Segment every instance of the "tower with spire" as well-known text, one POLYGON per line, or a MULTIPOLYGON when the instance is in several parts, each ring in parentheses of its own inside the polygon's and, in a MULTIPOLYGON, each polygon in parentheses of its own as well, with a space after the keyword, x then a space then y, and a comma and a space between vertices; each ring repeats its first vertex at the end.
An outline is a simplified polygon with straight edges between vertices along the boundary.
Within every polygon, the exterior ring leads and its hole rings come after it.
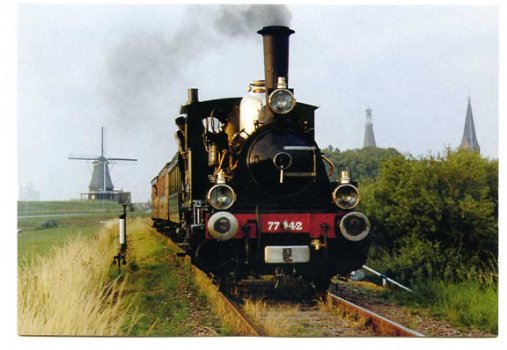
POLYGON ((370 147, 376 147, 375 139, 373 130, 372 115, 372 111, 369 107, 365 110, 366 114, 365 133, 364 139, 363 148, 370 147))
POLYGON ((469 95, 464 129, 463 136, 459 148, 473 151, 480 152, 480 147, 476 135, 474 123, 472 110, 470 97, 469 95))

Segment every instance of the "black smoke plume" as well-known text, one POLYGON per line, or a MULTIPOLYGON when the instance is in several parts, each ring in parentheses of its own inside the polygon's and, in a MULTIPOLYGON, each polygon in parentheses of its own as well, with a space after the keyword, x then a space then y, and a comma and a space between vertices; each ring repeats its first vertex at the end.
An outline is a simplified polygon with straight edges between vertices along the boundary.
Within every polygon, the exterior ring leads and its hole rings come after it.
POLYGON ((215 28, 221 33, 233 36, 243 36, 250 35, 260 29, 264 26, 277 25, 289 26, 292 15, 287 7, 283 5, 252 5, 248 6, 228 5, 221 5, 218 17, 214 20, 215 28))
POLYGON ((184 97, 186 86, 182 86, 181 80, 196 63, 196 57, 206 57, 206 52, 219 49, 232 41, 225 38, 241 37, 250 40, 262 40, 255 32, 267 25, 288 25, 292 16, 288 8, 282 5, 223 5, 219 6, 186 6, 186 15, 180 28, 176 31, 163 27, 149 30, 125 32, 108 57, 108 75, 105 82, 106 93, 112 116, 123 128, 134 129, 137 125, 149 123, 161 125, 160 121, 168 122, 169 114, 177 114, 177 108, 171 104, 176 91, 184 97))

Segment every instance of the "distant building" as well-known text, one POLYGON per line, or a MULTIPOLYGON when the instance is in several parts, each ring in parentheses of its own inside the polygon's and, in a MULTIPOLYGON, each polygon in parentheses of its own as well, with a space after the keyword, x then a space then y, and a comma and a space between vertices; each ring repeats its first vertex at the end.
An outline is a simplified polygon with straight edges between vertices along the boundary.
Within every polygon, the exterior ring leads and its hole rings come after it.
POLYGON ((476 135, 474 123, 470 97, 468 99, 468 103, 465 122, 464 130, 462 139, 459 148, 461 149, 465 149, 473 151, 480 152, 480 147, 476 135))
POLYGON ((375 136, 374 137, 372 118, 372 111, 369 107, 365 110, 366 114, 365 133, 364 139, 363 148, 370 147, 376 147, 375 136))
POLYGON ((19 200, 22 201, 37 201, 40 199, 40 195, 39 191, 37 191, 32 183, 23 183, 20 187, 19 196, 19 200))

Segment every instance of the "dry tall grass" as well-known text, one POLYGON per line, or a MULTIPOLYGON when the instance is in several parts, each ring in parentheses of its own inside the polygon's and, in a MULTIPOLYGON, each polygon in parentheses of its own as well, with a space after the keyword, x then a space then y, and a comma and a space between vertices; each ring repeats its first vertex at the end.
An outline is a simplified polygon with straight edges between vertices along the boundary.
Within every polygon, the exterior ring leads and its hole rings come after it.
POLYGON ((265 301, 260 299, 256 300, 246 298, 244 306, 245 312, 255 320, 258 325, 262 327, 269 336, 295 336, 297 331, 293 322, 290 321, 291 318, 295 318, 299 312, 299 305, 295 304, 282 304, 270 305, 265 301))
POLYGON ((122 327, 130 316, 126 303, 121 297, 126 278, 121 283, 116 280, 112 281, 110 275, 112 259, 118 250, 117 235, 117 220, 111 220, 92 238, 84 238, 79 236, 56 248, 48 256, 39 257, 29 266, 19 268, 18 275, 18 334, 23 335, 72 335, 105 336, 123 335, 122 327))
POLYGON ((364 330, 368 329, 370 322, 370 318, 362 315, 358 315, 352 314, 346 311, 341 308, 335 307, 331 299, 327 298, 325 300, 321 299, 317 300, 317 305, 320 310, 325 311, 332 315, 335 315, 345 320, 351 324, 356 328, 364 330))

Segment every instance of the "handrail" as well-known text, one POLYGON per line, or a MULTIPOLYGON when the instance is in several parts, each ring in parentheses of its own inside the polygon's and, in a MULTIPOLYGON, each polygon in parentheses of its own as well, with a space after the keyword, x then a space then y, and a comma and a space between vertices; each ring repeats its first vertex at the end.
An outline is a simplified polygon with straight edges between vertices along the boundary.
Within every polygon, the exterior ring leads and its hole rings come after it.
POLYGON ((409 288, 397 282, 381 273, 372 269, 369 267, 365 265, 363 265, 362 268, 382 278, 384 282, 385 281, 386 281, 394 285, 407 291, 412 293, 413 291, 409 288))

